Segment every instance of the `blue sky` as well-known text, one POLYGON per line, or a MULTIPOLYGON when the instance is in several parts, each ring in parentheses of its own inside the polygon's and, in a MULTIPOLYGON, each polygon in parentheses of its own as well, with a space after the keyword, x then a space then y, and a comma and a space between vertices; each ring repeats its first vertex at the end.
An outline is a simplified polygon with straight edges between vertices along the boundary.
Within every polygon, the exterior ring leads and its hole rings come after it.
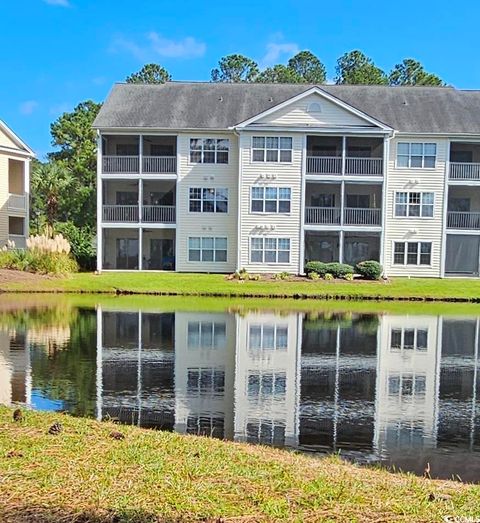
POLYGON ((333 78, 336 59, 347 50, 360 49, 387 71, 396 63, 407 57, 413 57, 423 62, 427 70, 438 74, 449 83, 460 88, 480 88, 480 57, 478 39, 478 21, 480 17, 480 3, 472 1, 452 3, 446 0, 393 2, 340 0, 334 2, 279 0, 216 2, 145 0, 2 0, 0 46, 2 52, 0 75, 0 116, 42 157, 50 148, 49 124, 63 112, 72 110, 78 102, 88 99, 103 101, 114 81, 120 81, 149 61, 164 65, 176 80, 209 80, 211 70, 223 54, 242 53, 255 59, 262 65, 284 62, 298 50, 309 49, 320 57, 327 67, 329 78, 333 78))

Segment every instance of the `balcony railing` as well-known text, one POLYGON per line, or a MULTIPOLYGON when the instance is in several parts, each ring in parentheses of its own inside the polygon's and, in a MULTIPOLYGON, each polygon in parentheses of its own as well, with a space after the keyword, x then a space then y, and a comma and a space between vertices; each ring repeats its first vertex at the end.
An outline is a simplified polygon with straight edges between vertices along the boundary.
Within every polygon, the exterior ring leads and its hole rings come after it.
POLYGON ((175 206, 144 205, 142 212, 142 221, 150 223, 175 223, 176 219, 176 210, 175 206))
MULTIPOLYGON (((345 175, 383 176, 383 158, 367 158, 345 157, 345 175)), ((342 157, 307 156, 307 161, 306 170, 307 174, 342 175, 342 157)))
POLYGON ((370 225, 377 226, 381 225, 381 209, 377 208, 344 208, 344 225, 370 225))
POLYGON ((107 222, 126 223, 139 222, 139 216, 141 216, 142 222, 151 223, 175 223, 176 219, 176 210, 175 206, 147 205, 142 206, 141 214, 139 214, 139 205, 103 205, 103 221, 107 222))
POLYGON ((13 210, 22 211, 26 211, 27 203, 27 199, 25 194, 22 195, 10 193, 9 195, 8 202, 8 209, 13 210))
POLYGON ((447 228, 464 229, 480 229, 480 212, 466 212, 448 211, 447 216, 447 228))
POLYGON ((305 224, 312 224, 336 225, 340 224, 340 218, 341 216, 340 209, 335 207, 305 207, 305 224))
POLYGON ((103 156, 102 161, 102 172, 105 174, 140 174, 140 161, 141 159, 142 172, 148 174, 176 174, 176 156, 115 156, 103 156))
POLYGON ((139 218, 139 205, 103 205, 103 222, 138 222, 139 218))
POLYGON ((110 174, 139 174, 139 156, 103 156, 103 173, 110 174))
POLYGON ((150 174, 161 174, 176 173, 176 156, 144 156, 142 165, 143 173, 150 174))
POLYGON ((449 172, 449 178, 453 180, 463 180, 480 181, 480 163, 471 163, 455 162, 451 162, 449 172))
POLYGON ((307 161, 306 172, 309 174, 331 174, 340 175, 342 171, 342 158, 340 157, 307 156, 307 161))
POLYGON ((363 158, 347 157, 345 165, 345 174, 350 175, 358 175, 383 176, 383 158, 363 158))

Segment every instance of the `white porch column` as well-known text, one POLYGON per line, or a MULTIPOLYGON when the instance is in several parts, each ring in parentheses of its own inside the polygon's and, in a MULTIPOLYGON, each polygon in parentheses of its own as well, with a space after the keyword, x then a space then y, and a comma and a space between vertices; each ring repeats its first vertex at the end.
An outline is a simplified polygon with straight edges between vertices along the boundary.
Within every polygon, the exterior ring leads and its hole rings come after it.
POLYGON ((102 167, 102 135, 97 131, 97 271, 101 273, 103 266, 103 238, 102 221, 103 209, 102 205, 103 201, 103 190, 101 173, 102 167))
POLYGON ((139 251, 138 255, 139 259, 138 267, 140 271, 143 270, 143 228, 139 226, 138 233, 139 251))
POLYGON ((345 175, 346 157, 346 136, 343 136, 342 139, 342 169, 341 171, 343 176, 345 175))
POLYGON ((344 251, 344 231, 342 230, 340 230, 339 235, 339 262, 342 263, 343 263, 344 251))
POLYGON ((138 203, 139 209, 138 207, 139 217, 139 222, 143 222, 143 200, 144 202, 143 193, 143 179, 141 178, 139 179, 138 188, 138 203))
POLYGON ((142 175, 143 171, 143 135, 139 135, 139 174, 142 175))

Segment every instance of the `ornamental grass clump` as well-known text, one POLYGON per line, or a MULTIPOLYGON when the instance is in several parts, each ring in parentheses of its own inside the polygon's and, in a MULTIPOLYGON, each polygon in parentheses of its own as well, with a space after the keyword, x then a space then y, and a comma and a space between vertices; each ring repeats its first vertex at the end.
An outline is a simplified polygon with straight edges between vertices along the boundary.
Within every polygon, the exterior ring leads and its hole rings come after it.
POLYGON ((78 271, 78 266, 76 262, 70 254, 70 244, 60 233, 52 238, 45 234, 28 237, 26 241, 26 249, 18 249, 13 242, 9 242, 3 248, 0 253, 0 268, 10 269, 42 274, 62 275, 78 271))

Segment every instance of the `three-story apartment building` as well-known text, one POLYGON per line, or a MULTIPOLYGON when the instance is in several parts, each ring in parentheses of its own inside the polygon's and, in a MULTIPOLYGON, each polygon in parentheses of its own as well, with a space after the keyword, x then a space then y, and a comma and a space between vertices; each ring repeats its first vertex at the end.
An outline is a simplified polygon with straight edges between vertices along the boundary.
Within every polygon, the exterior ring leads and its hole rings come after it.
POLYGON ((22 248, 26 247, 26 239, 28 235, 29 223, 29 186, 30 162, 35 153, 0 119, 0 200, 1 204, 0 211, 0 245, 5 245, 8 240, 13 241, 16 247, 22 248))
POLYGON ((302 273, 306 260, 337 261, 353 264, 370 258, 381 261, 387 275, 440 277, 452 275, 479 276, 480 252, 480 92, 457 90, 453 88, 266 84, 168 83, 161 85, 115 84, 93 125, 98 130, 98 270, 174 270, 184 272, 232 272, 243 267, 252 272, 279 272, 302 273))

